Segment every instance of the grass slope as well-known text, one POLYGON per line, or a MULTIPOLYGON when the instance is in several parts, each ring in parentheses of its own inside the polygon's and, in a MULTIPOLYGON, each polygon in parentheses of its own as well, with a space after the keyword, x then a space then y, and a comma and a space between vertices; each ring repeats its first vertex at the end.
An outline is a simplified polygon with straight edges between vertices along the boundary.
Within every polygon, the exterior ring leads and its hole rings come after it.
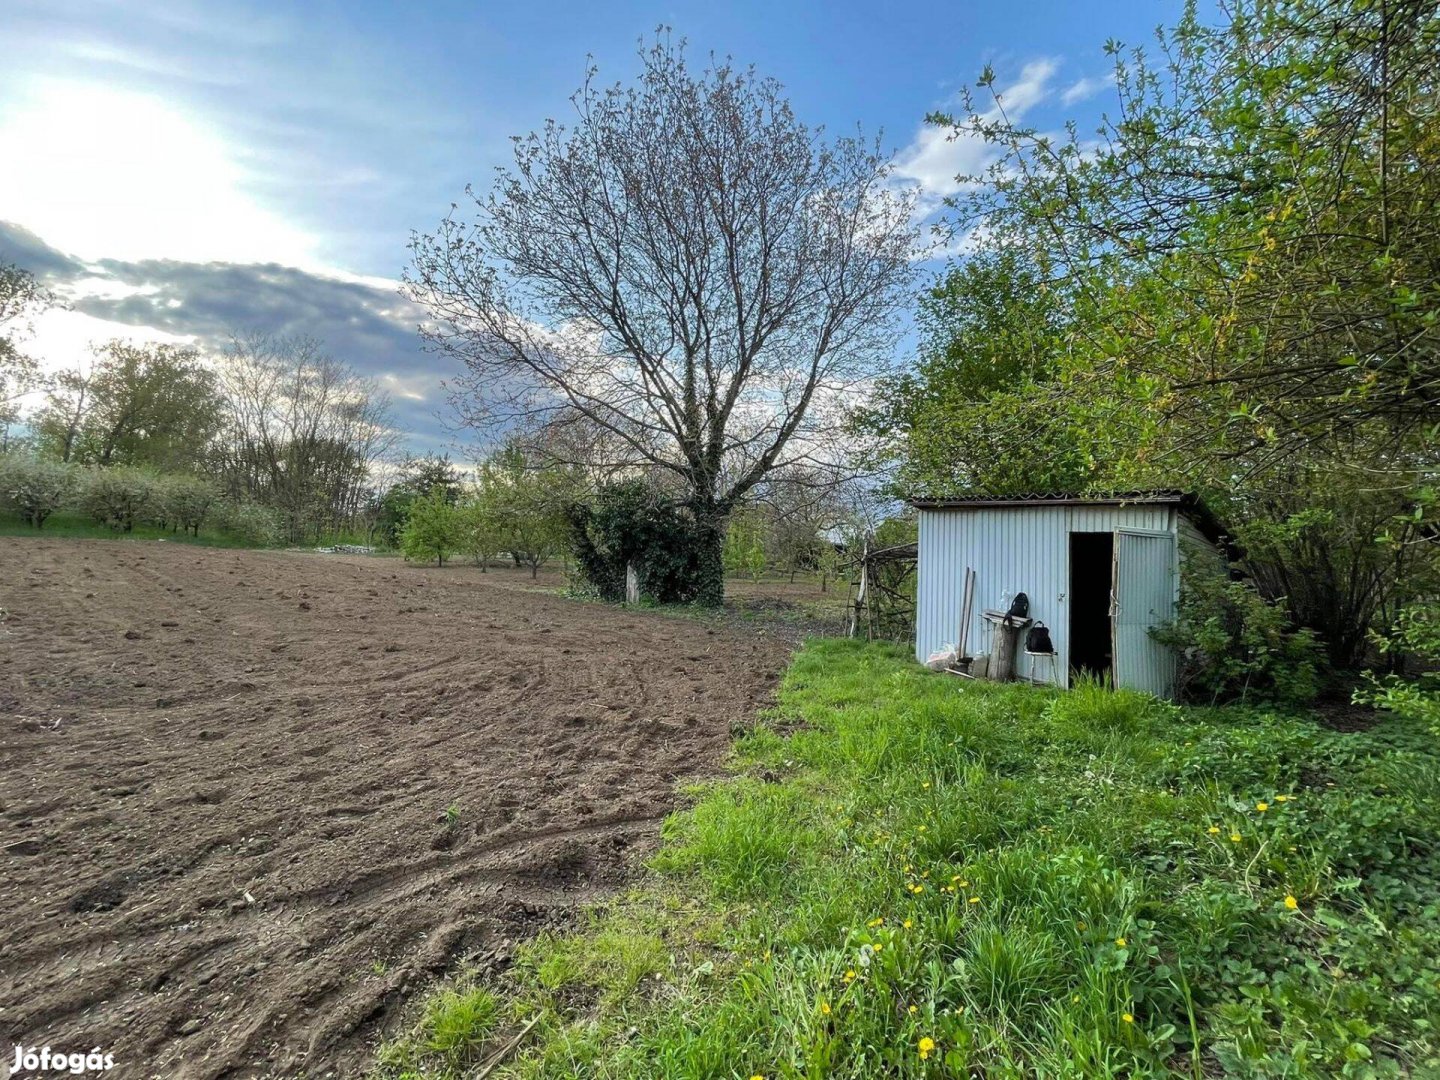
POLYGON ((699 791, 694 808, 669 820, 652 879, 577 935, 539 939, 495 988, 505 1002, 495 1036, 468 1058, 427 1052, 428 1024, 386 1049, 385 1076, 460 1076, 536 1014, 542 1020, 501 1074, 531 1077, 1086 1077, 1162 1075, 1271 1077, 1440 1076, 1440 753, 1433 735, 1388 718, 1368 734, 1335 734, 1308 721, 1240 710, 1182 710, 1136 694, 1083 687, 1067 694, 968 683, 923 671, 897 649, 832 641, 812 644, 793 662, 774 715, 737 744, 738 776, 699 791))

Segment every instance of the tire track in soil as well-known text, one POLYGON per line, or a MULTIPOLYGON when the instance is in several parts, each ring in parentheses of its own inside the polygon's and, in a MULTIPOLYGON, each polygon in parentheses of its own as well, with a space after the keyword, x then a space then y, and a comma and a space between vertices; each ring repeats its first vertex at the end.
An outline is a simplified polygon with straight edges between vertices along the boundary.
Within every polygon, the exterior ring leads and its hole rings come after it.
POLYGON ((0 1034, 13 1042, 114 1051, 117 1077, 350 1076, 367 1069, 376 1042, 434 977, 464 958, 503 963, 511 943, 619 885, 674 803, 674 781, 714 770, 728 745, 730 728, 767 699, 786 657, 773 644, 684 620, 626 612, 493 585, 468 568, 436 572, 385 560, 201 549, 172 544, 0 538, 0 768, 8 781, 0 790, 0 1034), (453 826, 441 824, 450 805, 460 809, 453 826))

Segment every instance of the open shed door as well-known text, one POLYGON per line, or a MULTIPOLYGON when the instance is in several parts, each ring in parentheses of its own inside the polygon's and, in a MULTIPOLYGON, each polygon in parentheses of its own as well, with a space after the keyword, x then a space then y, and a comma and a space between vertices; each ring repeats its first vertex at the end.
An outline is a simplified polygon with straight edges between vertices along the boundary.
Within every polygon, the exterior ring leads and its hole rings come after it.
POLYGON ((1172 695, 1175 659, 1172 650, 1151 638, 1149 630, 1173 620, 1175 603, 1175 538, 1171 533, 1118 529, 1115 534, 1112 592, 1113 642, 1114 651, 1113 668, 1115 686, 1139 689, 1167 699, 1172 695))

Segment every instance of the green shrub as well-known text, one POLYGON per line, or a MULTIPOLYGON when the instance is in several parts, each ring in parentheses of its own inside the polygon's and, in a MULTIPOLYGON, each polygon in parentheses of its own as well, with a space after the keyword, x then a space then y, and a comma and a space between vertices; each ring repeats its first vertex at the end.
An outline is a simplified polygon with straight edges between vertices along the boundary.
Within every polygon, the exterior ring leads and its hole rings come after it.
POLYGON ((448 492, 438 484, 428 495, 418 498, 411 503, 406 521, 401 531, 401 547, 406 559, 436 559, 437 565, 443 566, 445 558, 461 548, 464 539, 460 513, 450 500, 448 492))
POLYGON ((75 469, 68 465, 33 457, 14 455, 0 456, 0 503, 13 508, 28 524, 37 529, 42 528, 47 518, 67 505, 76 486, 75 469))
POLYGON ((198 477, 183 475, 162 475, 154 479, 154 494, 150 512, 158 526, 184 532, 198 537, 200 529, 219 498, 219 493, 213 483, 198 477))
POLYGON ((601 486, 591 501, 572 503, 566 510, 571 548, 582 580, 604 600, 616 603, 625 599, 626 569, 632 562, 636 568, 641 594, 657 603, 689 603, 698 597, 701 585, 699 552, 702 547, 696 525, 690 515, 645 481, 628 481, 601 486))
POLYGON ((211 522, 218 528, 252 546, 270 546, 280 543, 283 537, 283 525, 279 514, 273 509, 249 500, 221 499, 214 506, 210 513, 211 522))
POLYGON ((1413 678, 1369 672, 1366 676, 1368 685, 1355 694, 1356 703, 1369 704, 1426 724, 1435 735, 1440 735, 1440 611, 1431 605, 1416 605, 1401 611, 1390 636, 1375 635, 1376 646, 1382 653, 1412 657, 1427 667, 1413 678))
POLYGON ((1247 582, 1229 579, 1223 571, 1192 559, 1182 569, 1177 620, 1172 624, 1152 631, 1153 637, 1175 649, 1178 656, 1177 693, 1184 699, 1219 703, 1254 700, 1296 704, 1312 700, 1319 690, 1318 664, 1323 653, 1312 631, 1293 628, 1285 608, 1268 602, 1247 582))
POLYGON ((80 507, 96 523, 118 532, 131 532, 136 524, 147 520, 161 505, 160 487, 155 476, 142 470, 122 467, 103 468, 95 466, 86 472, 80 491, 80 507))

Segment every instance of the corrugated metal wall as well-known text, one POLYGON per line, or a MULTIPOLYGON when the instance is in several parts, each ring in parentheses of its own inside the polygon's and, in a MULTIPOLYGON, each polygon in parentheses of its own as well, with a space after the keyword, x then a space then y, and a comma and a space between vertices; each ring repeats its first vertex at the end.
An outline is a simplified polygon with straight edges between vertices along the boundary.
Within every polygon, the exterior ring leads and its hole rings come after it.
MULTIPOLYGON (((988 651, 985 625, 979 614, 984 609, 1006 610, 1016 593, 1024 590, 1030 599, 1030 617, 1048 625, 1057 653, 1053 676, 1048 660, 1036 659, 1034 678, 1066 685, 1069 662, 1068 615, 1064 600, 1068 591, 1069 533, 1073 531, 1109 532, 1117 528, 1174 531, 1174 508, 1164 505, 1036 507, 920 510, 919 515, 919 557, 917 571, 916 655, 921 661, 957 641, 962 600, 963 574, 967 565, 976 571, 976 591, 968 651, 973 655, 988 651)), ((1023 678, 1031 675, 1030 657, 1018 658, 1018 672, 1023 678)))
POLYGON ((1173 621, 1175 605, 1176 537, 1168 532, 1160 535, 1123 532, 1117 536, 1115 583, 1112 599, 1114 622, 1114 676, 1116 685, 1140 689, 1167 699, 1172 694, 1175 674, 1175 657, 1173 652, 1150 637, 1150 628, 1173 621))

